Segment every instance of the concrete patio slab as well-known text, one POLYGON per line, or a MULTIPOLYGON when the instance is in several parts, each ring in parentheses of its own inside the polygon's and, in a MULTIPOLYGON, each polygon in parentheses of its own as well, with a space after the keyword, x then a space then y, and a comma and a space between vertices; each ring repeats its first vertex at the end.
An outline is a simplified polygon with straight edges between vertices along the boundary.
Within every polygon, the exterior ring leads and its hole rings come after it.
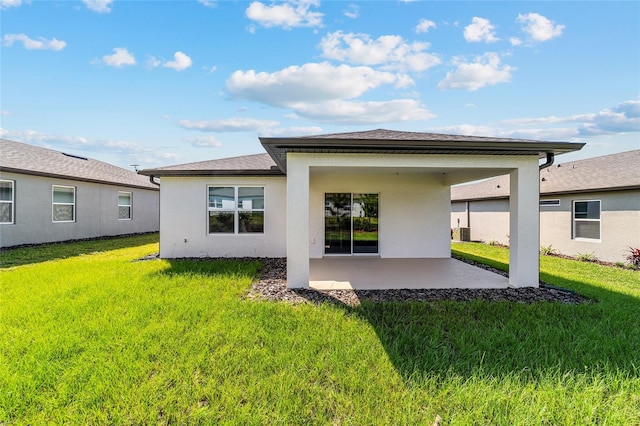
POLYGON ((310 259, 310 287, 317 290, 336 290, 343 289, 366 290, 379 290, 395 288, 422 289, 463 288, 471 289, 506 288, 510 287, 508 278, 451 258, 431 259, 395 259, 371 257, 327 257, 320 259, 310 259))

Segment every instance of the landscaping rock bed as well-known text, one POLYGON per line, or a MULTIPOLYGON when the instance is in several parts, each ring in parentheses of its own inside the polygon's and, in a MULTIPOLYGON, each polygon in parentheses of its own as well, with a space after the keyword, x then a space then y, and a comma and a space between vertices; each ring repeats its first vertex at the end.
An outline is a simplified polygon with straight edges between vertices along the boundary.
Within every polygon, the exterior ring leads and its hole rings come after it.
MULTIPOLYGON (((495 301, 504 301, 521 303, 552 302, 571 304, 590 302, 588 298, 565 290, 547 287, 533 288, 481 289, 405 289, 383 290, 338 290, 320 291, 309 289, 286 289, 286 259, 282 258, 257 259, 263 263, 261 279, 253 285, 248 295, 249 298, 274 301, 284 301, 290 303, 311 303, 318 304, 326 302, 351 306, 357 306, 364 300, 379 302, 391 302, 424 301, 428 302, 448 300, 457 301, 470 301, 474 300, 495 301)), ((491 267, 473 262, 467 262, 494 272, 506 275, 503 271, 498 271, 491 267)))

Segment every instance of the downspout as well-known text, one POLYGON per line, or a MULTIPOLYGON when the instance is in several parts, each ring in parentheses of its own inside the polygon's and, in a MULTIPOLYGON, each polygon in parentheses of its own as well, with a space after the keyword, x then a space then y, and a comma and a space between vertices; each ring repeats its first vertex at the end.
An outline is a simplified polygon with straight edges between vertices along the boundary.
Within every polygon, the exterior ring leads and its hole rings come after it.
POLYGON ((154 177, 155 176, 151 175, 149 177, 150 182, 155 185, 159 187, 161 185, 154 180, 154 177))
POLYGON ((555 156, 554 153, 550 152, 547 152, 546 155, 546 162, 538 166, 540 171, 553 165, 555 156))

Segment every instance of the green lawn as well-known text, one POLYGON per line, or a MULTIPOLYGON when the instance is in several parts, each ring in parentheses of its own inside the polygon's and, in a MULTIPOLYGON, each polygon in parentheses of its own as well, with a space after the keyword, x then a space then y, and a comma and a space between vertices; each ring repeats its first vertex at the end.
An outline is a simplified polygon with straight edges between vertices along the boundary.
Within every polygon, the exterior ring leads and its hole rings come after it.
MULTIPOLYGON (((429 424, 439 415, 443 424, 567 425, 596 424, 626 425, 640 424, 640 273, 557 258, 541 258, 543 280, 590 296, 595 302, 577 306, 543 303, 531 304, 475 302, 403 303, 366 303, 354 309, 337 305, 297 305, 249 300, 244 297, 260 266, 254 262, 135 260, 158 250, 157 242, 125 240, 111 250, 76 248, 78 255, 48 262, 38 247, 29 249, 26 264, 0 269, 0 424, 429 424)), ((506 249, 470 244, 454 245, 454 251, 504 264, 507 254, 506 249)), ((3 266, 11 255, 0 253, 3 266)))

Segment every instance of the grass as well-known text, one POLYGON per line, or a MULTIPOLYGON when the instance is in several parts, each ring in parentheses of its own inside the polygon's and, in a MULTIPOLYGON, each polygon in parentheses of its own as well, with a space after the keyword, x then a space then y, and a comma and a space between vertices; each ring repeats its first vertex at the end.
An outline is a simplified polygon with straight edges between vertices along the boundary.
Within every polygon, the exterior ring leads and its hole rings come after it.
POLYGON ((0 268, 4 268, 59 259, 128 247, 133 247, 158 241, 158 233, 147 233, 124 238, 121 237, 70 242, 64 243, 54 243, 35 246, 0 250, 0 268))
MULTIPOLYGON (((431 424, 439 414, 443 425, 494 424, 640 424, 640 283, 638 272, 544 256, 541 261, 543 280, 593 297, 594 303, 571 306, 550 303, 524 304, 479 302, 397 303, 365 303, 359 307, 299 305, 248 300, 244 296, 259 270, 257 262, 136 260, 157 250, 157 243, 130 244, 124 241, 114 250, 91 249, 93 253, 8 268, 0 271, 0 424, 431 424)), ((505 268, 508 252, 503 248, 466 243, 454 245, 454 252, 505 268)))

